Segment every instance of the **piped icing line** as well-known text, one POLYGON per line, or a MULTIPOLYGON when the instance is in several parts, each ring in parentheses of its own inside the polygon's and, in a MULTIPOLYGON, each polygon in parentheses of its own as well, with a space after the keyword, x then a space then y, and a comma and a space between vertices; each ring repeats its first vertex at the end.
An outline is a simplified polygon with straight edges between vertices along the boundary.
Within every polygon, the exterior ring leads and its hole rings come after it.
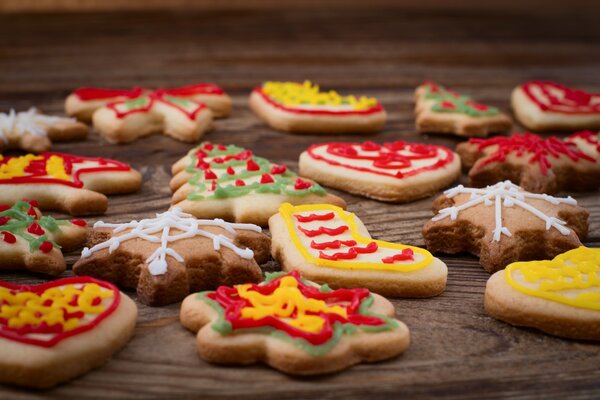
POLYGON ((93 329, 114 312, 120 304, 120 292, 115 286, 107 282, 87 277, 71 277, 53 281, 38 285, 18 285, 0 281, 0 337, 25 344, 48 348, 53 347, 62 341, 93 329))
POLYGON ((304 196, 313 194, 325 197, 326 193, 321 186, 314 182, 299 178, 284 165, 273 164, 264 158, 256 156, 248 150, 233 145, 225 146, 205 142, 190 152, 188 166, 184 169, 191 175, 187 182, 194 190, 186 196, 190 200, 220 199, 244 196, 250 194, 281 194, 291 196, 304 196))
POLYGON ((185 98, 171 95, 166 91, 162 90, 158 90, 142 96, 127 100, 108 103, 106 107, 115 113, 117 118, 122 119, 132 114, 149 112, 153 108, 156 103, 162 103, 182 113, 190 120, 194 120, 199 113, 208 107, 200 102, 185 98))
POLYGON ((424 172, 442 169, 454 161, 454 153, 448 148, 441 146, 412 143, 401 141, 386 143, 382 145, 368 141, 361 143, 335 142, 313 145, 308 148, 307 153, 312 159, 324 162, 330 165, 346 168, 352 170, 401 179, 417 175, 424 172), (336 157, 348 159, 340 162, 336 157), (354 165, 357 163, 365 163, 368 165, 354 165))
POLYGON ((37 155, 31 154, 14 157, 0 155, 0 184, 22 184, 37 183, 58 184, 78 188, 84 187, 80 175, 91 173, 117 171, 131 171, 130 166, 115 160, 93 157, 88 157, 52 152, 45 152, 37 155))
POLYGON ((59 123, 72 122, 76 122, 76 119, 40 114, 35 108, 31 108, 27 111, 17 113, 13 108, 7 113, 0 113, 0 141, 7 144, 11 136, 16 136, 20 137, 26 134, 30 134, 36 136, 47 136, 47 132, 48 128, 59 123))
POLYGON ((270 105, 281 110, 292 113, 302 114, 325 115, 367 115, 383 111, 383 106, 374 98, 368 98, 363 96, 359 98, 352 95, 346 96, 341 96, 336 91, 320 92, 318 85, 313 85, 309 80, 303 83, 293 82, 278 82, 266 81, 261 87, 257 87, 253 90, 265 101, 270 105))
POLYGON ((497 115, 500 113, 498 109, 487 105, 475 102, 469 97, 447 89, 446 88, 431 81, 426 81, 420 86, 424 88, 423 99, 434 102, 431 106, 431 111, 438 113, 464 114, 473 117, 488 117, 497 115))
POLYGON ((568 114, 596 114, 600 113, 600 93, 588 93, 582 90, 574 89, 568 87, 551 81, 531 81, 521 85, 520 87, 527 98, 537 106, 541 111, 568 114))
POLYGON ((566 222, 554 217, 548 216, 527 202, 527 199, 537 199, 556 205, 562 204, 577 205, 577 201, 570 196, 566 198, 561 198, 555 197, 545 194, 535 194, 524 191, 523 189, 507 180, 481 189, 473 188, 466 188, 462 185, 447 190, 443 193, 447 198, 452 198, 460 194, 470 194, 470 200, 458 206, 452 206, 439 210, 438 214, 431 219, 435 222, 449 217, 452 220, 456 220, 460 212, 471 207, 482 204, 486 206, 494 205, 495 211, 495 228, 493 232, 493 241, 500 241, 502 234, 509 237, 513 235, 508 228, 502 225, 502 214, 504 207, 518 206, 544 221, 546 230, 554 228, 564 235, 569 235, 572 231, 566 226, 566 222))
POLYGON ((516 290, 524 294, 553 301, 578 308, 591 310, 600 311, 600 249, 582 246, 558 255, 551 260, 520 262, 511 263, 506 267, 504 272, 507 282, 516 290))
POLYGON ((135 87, 131 89, 111 89, 91 87, 82 87, 84 88, 79 88, 74 91, 73 94, 83 101, 100 100, 110 99, 114 98, 121 97, 132 99, 133 98, 138 97, 144 93, 144 89, 140 87, 135 87))
POLYGON ((580 139, 591 145, 595 147, 596 152, 600 153, 600 132, 586 130, 584 131, 580 131, 573 134, 568 137, 564 140, 569 143, 574 143, 573 140, 580 139))
POLYGON ((523 134, 514 134, 509 137, 502 137, 500 136, 487 139, 469 139, 469 143, 476 145, 479 151, 484 151, 494 146, 497 147, 488 154, 478 166, 480 168, 492 163, 505 161, 507 156, 512 154, 518 157, 524 157, 529 156, 528 164, 538 165, 543 175, 547 175, 552 166, 549 158, 557 159, 562 156, 567 157, 573 161, 586 160, 595 163, 596 160, 583 152, 572 142, 566 141, 554 136, 545 139, 532 133, 527 132, 523 134))
POLYGON ((363 236, 359 231, 355 215, 345 211, 339 207, 327 204, 320 204, 293 206, 285 202, 279 209, 291 239, 295 246, 307 262, 322 267, 353 270, 359 270, 405 272, 412 272, 425 267, 433 261, 433 256, 427 250, 412 246, 387 242, 363 236), (318 212, 323 213, 317 215, 326 215, 333 212, 336 217, 327 221, 336 225, 335 230, 319 225, 323 222, 315 218, 309 228, 306 223, 298 222, 297 216, 305 217, 318 212), (368 260, 352 261, 362 254, 370 255, 368 260), (326 253, 327 250, 340 250, 331 253, 326 253), (325 235, 325 240, 321 240, 321 235, 325 235))
POLYGON ((378 332, 396 329, 398 325, 394 319, 369 311, 374 298, 366 288, 332 290, 327 285, 314 286, 300 278, 298 272, 267 274, 267 279, 261 284, 245 284, 232 287, 222 286, 215 291, 198 293, 197 298, 209 304, 218 314, 218 319, 211 324, 212 329, 224 336, 235 334, 252 333, 260 332, 280 340, 289 342, 314 356, 322 356, 333 348, 343 336, 351 336, 358 331, 371 332, 378 332))
POLYGON ((219 227, 234 235, 236 234, 236 229, 261 232, 261 227, 252 224, 228 223, 221 219, 208 220, 195 218, 190 214, 182 212, 180 208, 175 207, 165 212, 156 214, 155 218, 145 219, 138 221, 134 220, 128 223, 107 223, 99 221, 94 224, 94 228, 111 228, 114 235, 109 239, 90 248, 85 247, 81 254, 81 258, 88 258, 95 252, 106 249, 111 253, 119 248, 122 242, 137 238, 153 243, 160 243, 159 247, 144 261, 148 264, 149 272, 153 275, 164 275, 167 271, 167 255, 180 262, 184 262, 183 257, 168 245, 178 240, 200 236, 212 239, 214 251, 218 251, 223 247, 230 249, 241 258, 248 259, 253 258, 254 254, 251 249, 238 247, 232 240, 221 234, 215 234, 199 227, 214 226, 219 227), (126 230, 130 231, 121 235, 113 236, 126 230), (173 233, 172 229, 180 231, 180 233, 173 233))

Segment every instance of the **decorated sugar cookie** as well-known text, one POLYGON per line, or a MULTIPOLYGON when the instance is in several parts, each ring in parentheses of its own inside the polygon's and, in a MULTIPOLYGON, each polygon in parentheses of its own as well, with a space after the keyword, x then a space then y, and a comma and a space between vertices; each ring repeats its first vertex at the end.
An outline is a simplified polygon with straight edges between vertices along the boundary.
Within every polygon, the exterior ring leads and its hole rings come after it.
POLYGON ((480 263, 487 272, 499 271, 512 262, 553 257, 562 252, 581 246, 581 242, 587 235, 589 214, 587 210, 577 205, 577 201, 571 197, 563 198, 531 193, 508 181, 504 181, 481 189, 465 187, 461 185, 446 191, 433 203, 434 218, 426 223, 423 228, 423 235, 428 249, 434 253, 453 253, 468 252, 480 257, 480 263))
POLYGON ((25 151, 36 152, 41 152, 49 150, 51 146, 51 141, 58 141, 81 140, 87 136, 88 130, 87 126, 71 118, 66 118, 41 114, 34 107, 27 111, 19 112, 12 110, 7 113, 0 113, 0 151, 8 149, 21 149, 25 151))
POLYGON ((600 165, 600 132, 586 131, 580 131, 569 136, 564 140, 568 143, 572 143, 576 145, 578 149, 584 153, 588 156, 596 160, 596 164, 600 165))
POLYGON ((266 262, 269 257, 270 239, 261 232, 261 227, 250 224, 234 224, 219 220, 199 220, 177 208, 173 208, 152 218, 126 223, 105 223, 101 221, 94 224, 94 230, 89 243, 90 248, 84 248, 80 259, 72 268, 77 275, 86 275, 108 280, 123 287, 136 289, 139 301, 155 307, 180 301, 192 291, 213 289, 222 284, 234 284, 244 282, 257 282, 263 277, 258 263, 266 262))
POLYGON ((284 165, 274 164, 263 158, 256 156, 248 150, 233 145, 225 146, 206 142, 193 149, 184 157, 174 164, 172 170, 174 175, 170 185, 174 192, 172 203, 184 211, 192 214, 198 218, 221 218, 238 222, 246 222, 266 226, 270 216, 276 213, 280 205, 285 202, 296 204, 329 203, 345 207, 345 203, 341 198, 329 194, 319 185, 311 180, 299 177, 284 165))
POLYGON ((600 94, 586 92, 582 90, 571 88, 557 83, 546 81, 529 81, 515 88, 512 93, 512 106, 517 118, 526 128, 537 131, 566 130, 595 129, 600 128, 600 94))
POLYGON ((300 155, 300 175, 308 177, 324 185, 360 195, 384 201, 405 202, 432 195, 457 179, 460 174, 460 161, 457 155, 448 148, 441 146, 403 142, 399 141, 382 144, 367 141, 362 143, 336 142, 314 145, 300 155))
POLYGON ((509 130, 512 126, 512 119, 495 107, 475 102, 469 97, 447 89, 433 82, 425 82, 417 88, 415 94, 416 104, 415 108, 416 120, 416 129, 423 133, 451 133, 459 136, 484 137, 493 132, 503 132, 509 130))
POLYGON ((405 351, 409 344, 409 331, 405 324, 394 318, 394 307, 388 300, 363 288, 331 290, 327 285, 321 286, 301 278, 297 272, 269 274, 264 282, 257 284, 242 284, 231 287, 221 286, 215 291, 193 294, 187 297, 182 305, 180 318, 184 327, 197 333, 197 345, 200 356, 207 361, 220 364, 247 364, 261 362, 286 373, 296 375, 311 375, 335 372, 361 362, 374 362, 394 357, 405 351))
POLYGON ((103 214, 106 210, 108 201, 104 194, 118 194, 136 192, 141 186, 141 175, 126 164, 114 160, 95 157, 86 157, 61 153, 42 153, 37 155, 31 154, 14 157, 0 155, 0 204, 13 204, 22 199, 35 199, 40 209, 60 210, 73 215, 103 214))
POLYGON ((582 191, 599 189, 600 185, 600 161, 597 156, 597 150, 592 146, 585 150, 588 136, 573 136, 571 140, 563 140, 554 136, 545 138, 529 133, 514 134, 510 137, 497 137, 486 139, 471 139, 467 142, 458 145, 457 151, 460 155, 464 167, 469 169, 469 180, 471 185, 478 187, 492 184, 501 180, 508 179, 530 192, 554 194, 563 190, 582 191))
POLYGON ((566 338, 588 340, 600 340, 600 249, 580 247, 558 255, 551 260, 516 262, 507 266, 505 270, 495 273, 488 281, 485 294, 485 309, 494 318, 519 326, 524 326, 536 328, 550 334, 566 338))
POLYGON ((270 218, 269 225, 272 241, 272 254, 285 271, 297 271, 304 277, 316 282, 329 284, 332 288, 345 287, 363 287, 382 295, 397 297, 431 297, 439 294, 445 289, 447 274, 447 266, 422 248, 372 239, 363 223, 353 214, 335 206, 324 204, 293 206, 287 202, 280 207, 279 213, 270 218))
POLYGON ((85 277, 71 277, 37 285, 17 285, 0 281, 0 382, 36 388, 47 388, 72 379, 100 366, 127 343, 133 332, 137 317, 136 304, 110 283, 85 277))
POLYGON ((74 250, 85 243, 87 231, 87 225, 84 220, 76 219, 70 221, 66 220, 58 220, 51 217, 42 215, 35 202, 18 201, 13 205, 0 205, 0 270, 8 270, 23 269, 39 273, 58 275, 65 271, 66 267, 65 261, 61 250, 69 251, 74 250))
POLYGON ((94 126, 105 139, 112 143, 127 143, 141 137, 155 133, 163 133, 176 139, 187 142, 198 141, 212 126, 211 103, 219 115, 228 116, 232 101, 218 86, 206 84, 199 84, 175 89, 160 89, 152 91, 137 89, 127 91, 87 88, 77 90, 67 98, 66 105, 67 113, 84 119, 91 113, 94 126))
POLYGON ((287 132, 298 133, 338 134, 357 133, 369 133, 381 131, 386 121, 386 113, 378 99, 363 96, 341 95, 334 91, 321 91, 318 85, 314 85, 309 80, 303 83, 266 81, 261 87, 255 88, 251 94, 249 102, 250 108, 264 121, 274 129, 287 132))

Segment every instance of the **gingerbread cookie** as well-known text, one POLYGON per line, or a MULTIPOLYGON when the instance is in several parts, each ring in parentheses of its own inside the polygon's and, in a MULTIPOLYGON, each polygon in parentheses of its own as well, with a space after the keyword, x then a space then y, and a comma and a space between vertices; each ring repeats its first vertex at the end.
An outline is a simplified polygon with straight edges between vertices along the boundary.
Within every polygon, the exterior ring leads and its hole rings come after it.
POLYGON ((291 82, 279 82, 267 81, 260 87, 255 88, 251 94, 249 102, 250 108, 264 121, 274 129, 287 132, 300 133, 335 134, 360 133, 370 133, 382 130, 387 117, 386 113, 379 101, 375 98, 359 97, 352 95, 343 96, 332 90, 321 93, 319 85, 313 85, 309 80, 303 83, 291 82))
POLYGON ((36 388, 47 388, 72 379, 104 364, 112 355, 126 344, 133 333, 137 317, 137 308, 134 302, 109 283, 85 277, 71 277, 37 285, 16 285, 0 281, 0 382, 36 388))
POLYGON ((142 179, 140 173, 123 163, 113 160, 96 157, 86 157, 60 153, 42 153, 38 155, 28 154, 23 156, 13 157, 0 155, 0 204, 13 204, 22 199, 35 199, 41 209, 59 210, 74 215, 102 214, 106 211, 108 200, 104 194, 116 194, 136 192, 140 187, 142 179))
POLYGON ((582 90, 574 89, 557 83, 546 81, 529 81, 515 88, 512 93, 512 106, 517 118, 526 128, 537 131, 595 129, 600 128, 600 94, 588 93, 582 90))
POLYGON ((172 171, 174 175, 170 185, 174 192, 172 203, 199 218, 222 218, 239 222, 246 222, 266 226, 271 215, 275 214, 282 203, 302 204, 329 203, 345 207, 345 202, 337 196, 330 195, 319 185, 310 180, 298 177, 284 165, 273 164, 265 159, 254 155, 248 150, 233 145, 225 146, 206 142, 191 150, 188 154, 173 165, 172 171))
POLYGON ((573 143, 581 151, 590 157, 596 160, 599 166, 600 164, 600 132, 584 131, 580 131, 569 136, 564 140, 568 143, 573 143))
POLYGON ((197 84, 178 88, 151 90, 137 87, 127 90, 95 88, 91 87, 81 88, 76 90, 67 97, 65 104, 65 108, 67 115, 74 116, 78 119, 85 122, 91 122, 95 111, 111 103, 117 103, 126 102, 137 99, 139 104, 139 99, 152 93, 161 94, 204 104, 210 109, 214 118, 220 118, 229 116, 232 106, 231 98, 217 85, 204 83, 197 84))
POLYGON ((243 284, 232 287, 222 286, 215 291, 193 294, 187 297, 181 307, 181 323, 189 330, 197 333, 197 343, 199 355, 208 362, 223 364, 247 364, 263 362, 285 373, 296 375, 311 375, 335 372, 362 362, 374 362, 394 357, 403 352, 409 345, 409 331, 406 325, 394 318, 395 313, 393 305, 387 299, 361 288, 332 290, 326 285, 320 286, 300 278, 298 272, 269 274, 266 280, 259 284, 243 284))
POLYGON ((457 151, 460 155, 464 168, 469 169, 469 182, 471 186, 480 187, 492 184, 501 180, 508 179, 530 192, 554 194, 563 190, 582 191, 599 189, 600 185, 600 160, 592 156, 579 148, 579 140, 574 138, 570 141, 561 139, 553 136, 545 139, 535 134, 527 133, 523 134, 515 134, 510 137, 497 137, 486 139, 471 139, 467 142, 458 145, 457 151))
POLYGON ((508 265, 505 270, 496 272, 488 281, 485 294, 485 307, 488 314, 495 318, 514 325, 532 327, 553 335, 567 338, 585 340, 600 340, 600 249, 581 247, 556 256, 553 260, 518 262, 508 265))
POLYGON ((65 271, 66 267, 65 261, 61 250, 71 251, 83 245, 86 241, 87 225, 85 221, 78 219, 69 221, 65 220, 58 220, 51 217, 42 215, 35 201, 19 201, 12 205, 0 205, 0 270, 26 269, 33 272, 58 275, 65 271))
POLYGON ((367 141, 362 143, 337 142, 314 145, 301 154, 299 164, 300 174, 327 186, 383 201, 400 202, 407 202, 432 195, 456 180, 460 174, 460 161, 457 155, 449 149, 443 146, 409 143, 401 141, 386 143, 382 145, 367 141))
POLYGON ((427 248, 434 253, 440 252, 453 254, 466 251, 480 257, 480 263, 487 272, 494 272, 502 269, 511 262, 532 260, 552 257, 567 250, 581 246, 581 240, 585 239, 588 231, 588 210, 578 206, 576 199, 552 197, 546 194, 532 194, 506 180, 481 189, 467 188, 461 185, 448 190, 433 203, 433 211, 437 215, 423 226, 423 234, 427 248))
POLYGON ((111 224, 100 221, 94 224, 94 229, 88 244, 93 247, 84 249, 80 260, 75 263, 72 270, 78 275, 87 275, 110 281, 124 287, 137 289, 138 299, 145 304, 155 306, 164 305, 180 301, 192 291, 213 289, 222 284, 233 284, 245 282, 259 282, 262 276, 261 270, 257 263, 264 263, 269 259, 270 239, 261 233, 261 227, 249 224, 231 224, 218 219, 212 220, 199 220, 174 208, 149 219, 119 224, 111 224))
POLYGON ((493 132, 503 132, 512 128, 512 119, 494 107, 475 102, 469 97, 449 90, 433 82, 425 82, 416 89, 415 94, 416 104, 415 108, 416 122, 416 129, 423 133, 450 133, 461 136, 478 137, 484 137, 493 132))
POLYGON ((440 294, 445 288, 447 276, 447 267, 443 262, 431 255, 428 251, 421 248, 372 239, 368 231, 361 221, 353 214, 335 206, 325 204, 293 206, 287 202, 281 206, 278 213, 270 218, 269 225, 272 241, 272 255, 281 264, 283 271, 298 271, 302 276, 315 282, 328 284, 334 288, 348 288, 363 287, 384 296, 397 297, 430 297, 440 294))
POLYGON ((38 112, 34 107, 27 111, 19 112, 12 110, 8 113, 0 113, 0 151, 8 149, 20 149, 31 152, 41 152, 49 150, 51 146, 51 141, 58 141, 81 140, 86 138, 88 132, 88 128, 85 124, 78 122, 74 119, 45 115, 38 112))

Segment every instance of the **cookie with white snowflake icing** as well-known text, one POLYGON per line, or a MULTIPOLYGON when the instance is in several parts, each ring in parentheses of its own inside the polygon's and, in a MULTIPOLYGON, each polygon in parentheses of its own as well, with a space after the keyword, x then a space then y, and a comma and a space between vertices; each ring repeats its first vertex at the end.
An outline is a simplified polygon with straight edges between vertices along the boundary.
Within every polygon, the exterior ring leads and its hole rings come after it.
POLYGON ((172 171, 174 176, 170 184, 173 191, 172 204, 199 218, 221 218, 237 222, 253 223, 262 226, 267 226, 269 218, 277 212, 280 205, 286 202, 296 205, 327 203, 345 207, 345 202, 341 198, 327 193, 319 184, 307 179, 299 177, 284 165, 272 163, 268 160, 254 155, 251 151, 232 145, 226 146, 206 142, 193 149, 185 156, 173 165, 172 171))
POLYGON ((60 141, 81 140, 85 139, 88 133, 88 127, 72 118, 45 115, 38 112, 34 107, 27 111, 17 112, 12 108, 8 113, 0 113, 0 151, 8 149, 19 149, 30 152, 41 152, 49 150, 53 141, 60 141))
POLYGON ((217 286, 259 281, 263 275, 257 263, 265 263, 269 256, 270 239, 261 232, 261 228, 255 225, 229 223, 219 219, 209 220, 199 220, 177 208, 173 208, 152 218, 126 223, 105 223, 101 221, 95 223, 86 248, 82 251, 81 258, 72 268, 77 275, 87 275, 113 282, 123 287, 136 289, 140 302, 155 306, 173 303, 181 300, 192 291, 213 289, 217 286))
POLYGON ((471 137, 484 137, 493 132, 503 132, 509 130, 512 125, 512 119, 495 107, 473 101, 470 97, 455 92, 433 82, 424 82, 415 90, 415 101, 416 129, 423 133, 445 133, 471 137))
POLYGON ((565 198, 553 197, 546 194, 536 194, 527 192, 509 181, 505 181, 483 188, 467 188, 461 185, 448 190, 433 203, 433 211, 437 215, 423 226, 423 234, 428 249, 434 253, 452 253, 469 252, 480 257, 480 263, 487 272, 494 272, 502 269, 511 262, 538 259, 551 258, 562 252, 581 246, 581 240, 585 239, 588 231, 588 211, 577 205, 577 201, 570 197, 565 198))

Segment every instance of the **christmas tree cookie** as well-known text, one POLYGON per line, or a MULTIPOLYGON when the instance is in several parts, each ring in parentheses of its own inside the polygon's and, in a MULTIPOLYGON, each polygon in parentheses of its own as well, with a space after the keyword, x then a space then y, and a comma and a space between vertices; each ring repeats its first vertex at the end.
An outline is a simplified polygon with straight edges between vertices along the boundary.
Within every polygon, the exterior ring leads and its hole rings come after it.
POLYGON ((256 156, 248 150, 233 145, 225 146, 206 142, 191 150, 188 154, 173 165, 172 171, 174 175, 170 185, 174 192, 172 202, 176 206, 198 218, 221 218, 237 222, 247 222, 263 226, 267 225, 269 217, 276 213, 281 204, 287 202, 295 204, 327 203, 345 207, 345 202, 338 197, 327 193, 321 186, 311 180, 299 177, 284 165, 274 164, 263 158, 256 156))

